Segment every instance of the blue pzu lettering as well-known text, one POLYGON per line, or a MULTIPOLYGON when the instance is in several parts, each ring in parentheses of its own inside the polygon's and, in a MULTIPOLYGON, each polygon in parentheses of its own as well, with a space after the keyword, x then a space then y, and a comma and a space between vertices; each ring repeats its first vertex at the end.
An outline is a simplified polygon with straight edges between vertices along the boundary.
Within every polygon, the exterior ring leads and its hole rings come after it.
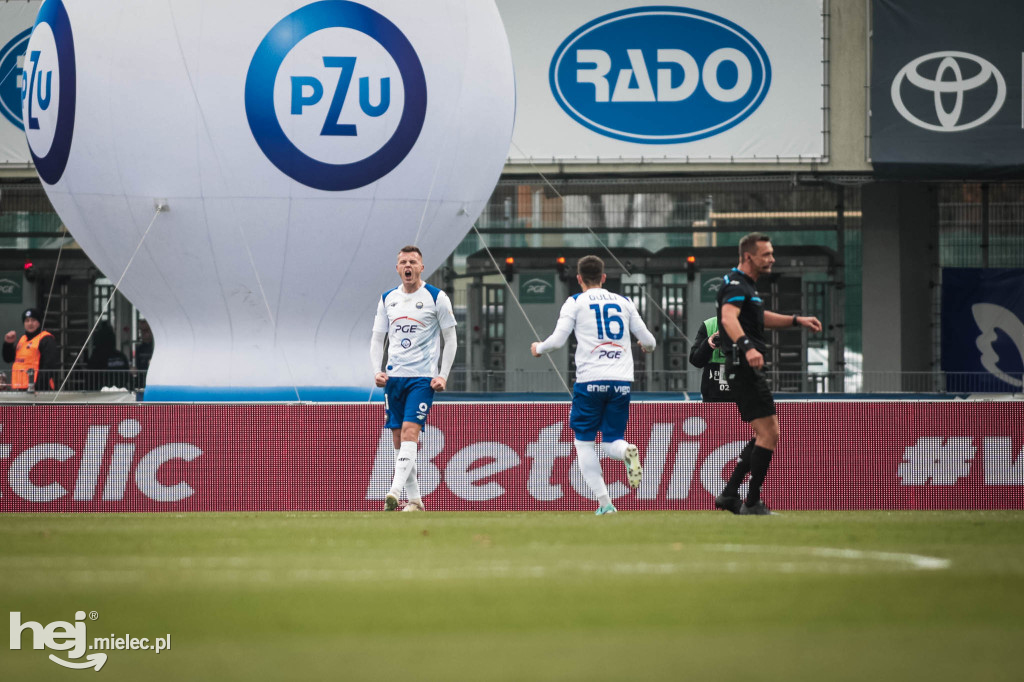
MULTIPOLYGON (((357 124, 340 122, 341 113, 350 91, 357 63, 357 57, 345 56, 324 56, 323 61, 325 68, 339 70, 338 78, 332 97, 330 106, 321 130, 322 136, 357 136, 357 124)), ((305 108, 320 103, 325 93, 325 87, 320 80, 312 76, 291 76, 291 114, 301 116, 305 108)), ((362 76, 359 80, 359 108, 369 117, 380 117, 390 108, 391 97, 390 77, 378 78, 378 95, 376 104, 371 101, 371 87, 370 78, 362 76)))

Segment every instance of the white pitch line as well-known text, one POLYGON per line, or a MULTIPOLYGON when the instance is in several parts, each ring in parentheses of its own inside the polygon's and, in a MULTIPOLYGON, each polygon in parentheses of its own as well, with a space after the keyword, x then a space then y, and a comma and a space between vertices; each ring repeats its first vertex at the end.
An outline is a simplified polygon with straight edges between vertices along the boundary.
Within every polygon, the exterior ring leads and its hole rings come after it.
POLYGON ((845 559, 855 561, 875 561, 907 564, 919 570, 946 570, 952 565, 951 560, 908 553, 898 553, 822 547, 799 547, 752 545, 720 544, 693 545, 703 549, 740 553, 763 554, 801 554, 824 558, 845 559))
POLYGON ((47 581, 57 578, 76 584, 119 584, 180 581, 235 584, 244 583, 357 583, 410 580, 436 582, 482 579, 533 579, 576 574, 598 574, 664 576, 686 574, 721 573, 737 574, 750 570, 784 573, 848 574, 868 570, 872 562, 906 567, 915 570, 946 570, 952 566, 951 560, 914 554, 824 547, 800 547, 729 544, 696 544, 674 547, 680 553, 677 561, 648 562, 594 561, 573 562, 562 559, 549 565, 516 565, 507 561, 486 561, 458 567, 397 568, 384 565, 368 567, 335 567, 318 558, 319 566, 300 568, 276 565, 250 557, 184 557, 168 558, 129 556, 109 557, 98 564, 81 557, 0 557, 0 576, 5 571, 30 571, 47 581), (777 561, 716 559, 706 555, 715 553, 775 556, 777 561), (167 577, 157 573, 161 569, 173 569, 173 574, 167 577), (688 549, 700 554, 695 557, 688 554, 688 549))

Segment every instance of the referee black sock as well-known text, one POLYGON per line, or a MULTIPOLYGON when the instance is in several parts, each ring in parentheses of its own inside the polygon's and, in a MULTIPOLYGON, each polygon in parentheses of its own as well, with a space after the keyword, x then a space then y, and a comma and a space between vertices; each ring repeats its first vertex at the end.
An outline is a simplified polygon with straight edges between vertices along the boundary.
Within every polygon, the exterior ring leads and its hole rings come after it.
POLYGON ((722 495, 726 497, 737 497, 739 493, 739 488, 746 476, 751 470, 751 454, 755 446, 756 439, 752 438, 745 446, 742 451, 732 473, 729 478, 723 491, 722 495))
POLYGON ((748 507, 755 504, 760 500, 760 496, 761 488, 767 475, 772 457, 773 451, 763 447, 754 445, 751 456, 751 477, 747 500, 748 507))

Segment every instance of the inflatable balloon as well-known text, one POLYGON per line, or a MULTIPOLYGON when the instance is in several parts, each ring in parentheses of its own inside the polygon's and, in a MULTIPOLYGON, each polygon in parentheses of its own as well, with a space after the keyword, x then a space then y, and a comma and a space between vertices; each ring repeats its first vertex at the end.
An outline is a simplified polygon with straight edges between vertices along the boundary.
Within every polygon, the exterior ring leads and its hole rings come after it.
POLYGON ((396 253, 407 242, 421 245, 428 271, 437 267, 467 233, 493 189, 509 149, 514 115, 514 85, 509 45, 494 0, 216 0, 44 0, 26 54, 23 107, 30 150, 51 202, 82 248, 111 280, 126 272, 120 289, 148 318, 157 340, 145 392, 146 400, 366 400, 373 381, 367 352, 372 319, 379 295, 397 284, 396 253))

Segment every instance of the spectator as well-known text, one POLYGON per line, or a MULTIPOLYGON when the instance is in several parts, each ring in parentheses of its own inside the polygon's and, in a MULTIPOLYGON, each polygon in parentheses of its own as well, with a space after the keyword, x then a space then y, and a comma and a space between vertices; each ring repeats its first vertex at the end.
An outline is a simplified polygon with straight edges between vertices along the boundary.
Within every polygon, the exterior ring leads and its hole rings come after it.
POLYGON ((154 350, 154 340, 151 328, 147 321, 141 320, 138 326, 139 339, 136 344, 135 349, 135 367, 140 373, 136 382, 139 387, 145 387, 146 375, 154 350))
POLYGON ((29 308, 22 313, 25 332, 15 347, 16 332, 12 330, 5 335, 2 356, 4 361, 12 364, 11 388, 25 390, 31 387, 43 390, 56 390, 58 386, 59 355, 57 345, 53 335, 42 329, 42 315, 37 308, 29 308))
POLYGON ((129 363, 125 355, 116 349, 116 340, 114 332, 109 322, 104 321, 99 323, 93 336, 92 347, 87 366, 90 370, 87 385, 91 390, 98 390, 103 387, 113 386, 125 388, 129 385, 129 363))

